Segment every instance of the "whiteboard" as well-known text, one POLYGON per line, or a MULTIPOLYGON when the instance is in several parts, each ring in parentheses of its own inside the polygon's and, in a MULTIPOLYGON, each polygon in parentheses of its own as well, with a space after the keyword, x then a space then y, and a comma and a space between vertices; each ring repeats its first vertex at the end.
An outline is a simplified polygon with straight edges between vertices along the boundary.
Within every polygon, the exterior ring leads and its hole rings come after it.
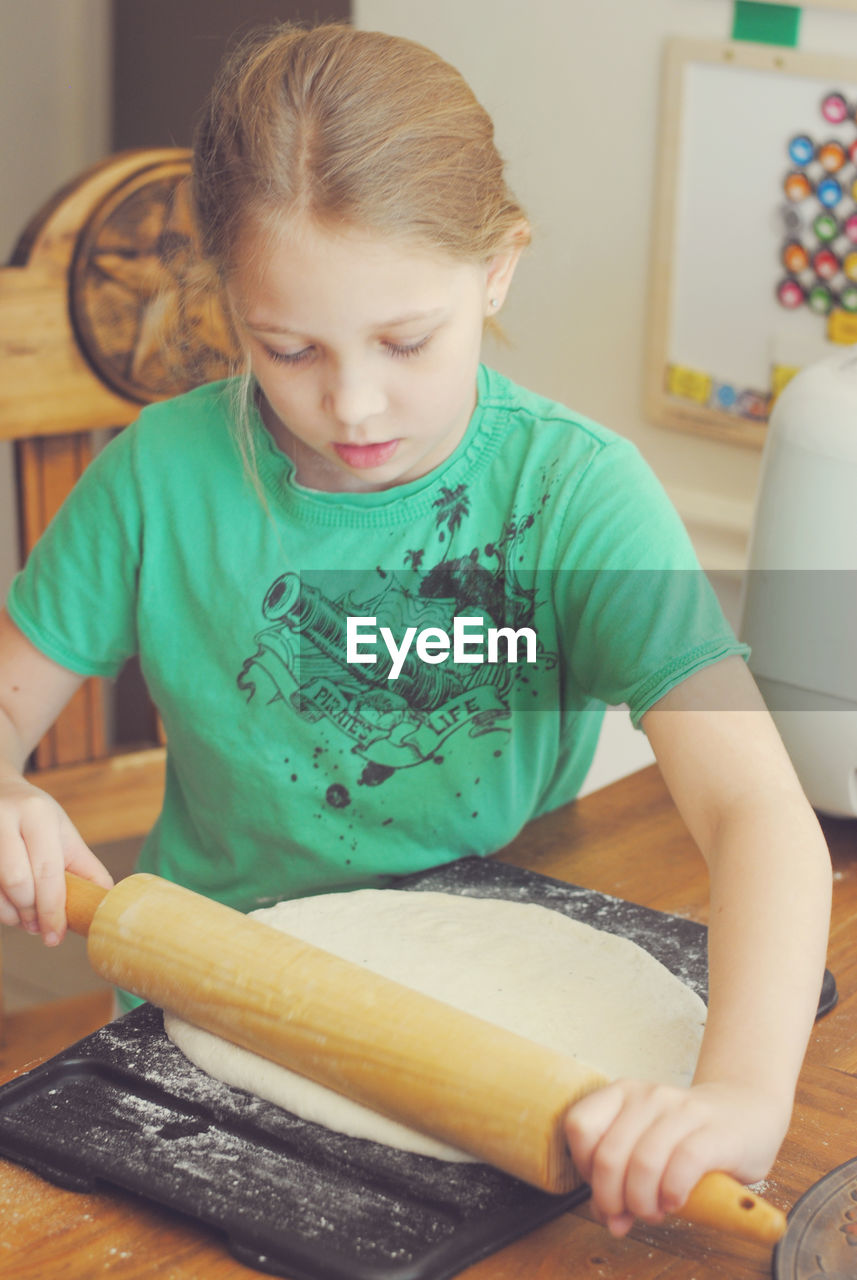
POLYGON ((667 47, 655 209, 647 368, 647 405, 651 418, 664 425, 760 445, 772 400, 798 369, 857 339, 857 61, 752 45, 672 40, 667 47))

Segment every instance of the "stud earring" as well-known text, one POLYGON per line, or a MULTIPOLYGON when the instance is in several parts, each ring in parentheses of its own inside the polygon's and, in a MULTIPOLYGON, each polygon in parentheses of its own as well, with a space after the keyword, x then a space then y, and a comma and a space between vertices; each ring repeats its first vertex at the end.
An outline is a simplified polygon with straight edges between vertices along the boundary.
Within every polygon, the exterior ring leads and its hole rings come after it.
POLYGON ((500 306, 499 299, 495 298, 491 298, 489 301, 491 309, 496 309, 500 306))

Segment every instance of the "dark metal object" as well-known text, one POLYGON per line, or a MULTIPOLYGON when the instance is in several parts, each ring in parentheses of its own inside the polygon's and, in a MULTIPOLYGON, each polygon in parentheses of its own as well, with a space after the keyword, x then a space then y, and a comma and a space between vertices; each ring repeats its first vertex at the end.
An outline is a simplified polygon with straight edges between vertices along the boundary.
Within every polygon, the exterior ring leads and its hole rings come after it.
POLYGON ((853 1159, 835 1169, 810 1188, 795 1205, 789 1215, 789 1225, 785 1236, 775 1250, 773 1265, 774 1280, 853 1280, 857 1274, 857 1159, 853 1159))

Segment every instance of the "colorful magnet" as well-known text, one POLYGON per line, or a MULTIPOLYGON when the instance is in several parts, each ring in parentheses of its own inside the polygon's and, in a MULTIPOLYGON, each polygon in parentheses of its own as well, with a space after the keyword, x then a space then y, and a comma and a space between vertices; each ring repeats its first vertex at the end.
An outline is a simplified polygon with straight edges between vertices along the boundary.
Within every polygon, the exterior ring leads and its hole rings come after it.
POLYGON ((837 236, 839 232, 839 225, 835 217, 829 213, 823 212, 816 217, 813 222, 812 227, 815 234, 819 240, 825 243, 834 240, 837 236))
POLYGON ((800 213, 790 204, 785 204, 779 207, 779 214, 782 225, 785 232, 792 235, 798 232, 803 225, 800 213))
POLYGON ((850 313, 857 313, 857 286, 853 285, 848 285, 843 289, 839 295, 839 305, 846 311, 850 313))
POLYGON ((783 264, 791 274, 796 275, 807 269, 809 262, 809 255, 805 247, 797 241, 790 241, 783 249, 782 258, 783 264))
POLYGON ((668 392, 672 395, 682 399, 691 400, 703 405, 708 403, 711 395, 712 381, 710 376, 701 372, 684 366, 670 365, 667 369, 667 376, 666 383, 668 392))
POLYGON ((815 156, 815 146, 811 138, 807 135, 799 135, 791 139, 788 146, 788 153, 792 161, 797 165, 807 165, 815 156))
POLYGON ((817 285, 813 287, 808 296, 807 302, 810 309, 817 314, 826 315, 831 311, 834 301, 831 291, 825 285, 817 285))
POLYGON ((850 252, 845 258, 842 264, 844 273, 849 280, 853 282, 857 282, 857 252, 850 252))
POLYGON ((817 157, 823 168, 829 173, 837 173, 844 165, 848 158, 844 146, 837 141, 831 140, 819 147, 817 157))
POLYGON ((795 309, 801 306, 805 298, 804 290, 794 279, 788 279, 781 282, 777 289, 777 296, 781 305, 789 309, 795 309))
POLYGON ((840 184, 835 178, 827 177, 821 181, 816 189, 816 194, 820 202, 827 208, 833 208, 842 198, 843 192, 840 184))
POLYGON ((715 391, 714 400, 717 407, 728 410, 734 406, 738 397, 738 393, 733 386, 726 384, 721 384, 716 387, 715 391))
POLYGON ((810 195, 812 191, 812 186, 805 173, 794 171, 787 175, 784 184, 784 188, 787 198, 794 202, 801 201, 810 195))
POLYGON ((845 234, 853 243, 857 243, 857 213, 849 216, 844 223, 843 230, 845 234))
POLYGON ((739 415, 756 421, 764 421, 768 414, 770 403, 770 396, 753 390, 746 390, 739 396, 736 407, 739 415))
POLYGON ((828 248, 819 250, 813 257, 812 264, 818 276, 825 280, 830 280, 840 272, 840 262, 836 254, 828 248))
POLYGON ((851 345, 857 342, 857 316, 850 314, 836 307, 831 313, 828 319, 827 330, 827 337, 830 342, 842 345, 851 345))
POLYGON ((822 102, 821 108, 822 114, 827 121, 834 124, 842 123, 849 116, 849 109, 843 94, 834 92, 827 95, 822 102))
POLYGON ((798 366, 775 365, 772 366, 771 379, 771 384, 773 397, 778 396, 795 376, 800 371, 798 366))
POLYGON ((857 165, 857 139, 850 144, 848 149, 848 153, 850 160, 857 165))

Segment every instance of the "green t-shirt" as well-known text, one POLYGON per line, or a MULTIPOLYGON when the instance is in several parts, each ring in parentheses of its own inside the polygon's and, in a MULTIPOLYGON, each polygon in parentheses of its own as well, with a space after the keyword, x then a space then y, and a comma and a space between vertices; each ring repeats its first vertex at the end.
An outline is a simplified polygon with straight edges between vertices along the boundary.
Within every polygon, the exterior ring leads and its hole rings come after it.
POLYGON ((634 722, 669 688, 705 664, 741 651, 695 558, 683 528, 655 478, 630 442, 482 367, 476 411, 460 446, 437 470, 409 484, 365 495, 305 490, 253 410, 251 422, 263 502, 247 475, 233 434, 233 383, 216 383, 147 408, 96 457, 12 585, 8 605, 13 620, 40 650, 74 672, 111 677, 135 652, 168 736, 164 809, 143 850, 139 866, 245 910, 287 897, 384 882, 385 878, 503 847, 530 818, 575 796, 592 758, 605 704, 629 704, 634 722), (458 626, 467 632, 465 662, 443 648, 458 626), (399 646, 411 627, 409 651, 393 666, 380 628, 399 646), (515 662, 502 633, 489 640, 504 628, 519 632, 515 662))

